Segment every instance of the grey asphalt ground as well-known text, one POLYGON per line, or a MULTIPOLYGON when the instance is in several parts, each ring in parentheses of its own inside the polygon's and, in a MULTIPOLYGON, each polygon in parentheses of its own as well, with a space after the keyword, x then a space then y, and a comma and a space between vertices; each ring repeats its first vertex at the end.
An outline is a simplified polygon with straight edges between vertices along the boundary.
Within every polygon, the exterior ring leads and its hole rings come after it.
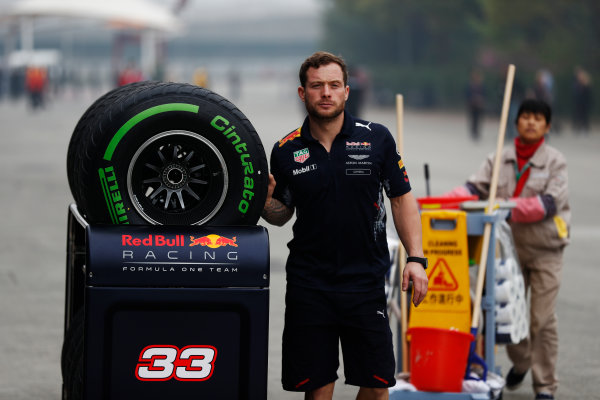
MULTIPOLYGON (((68 142, 74 126, 85 109, 100 93, 84 93, 75 96, 71 94, 54 100, 43 110, 33 113, 23 101, 12 103, 4 101, 0 105, 0 400, 55 400, 60 398, 61 385, 60 358, 63 330, 66 226, 67 208, 72 199, 68 188, 65 163, 68 142)), ((563 151, 569 163, 571 205, 573 210, 572 243, 566 251, 563 281, 558 303, 560 350, 558 369, 561 384, 558 394, 559 399, 600 399, 598 391, 600 371, 600 310, 598 306, 600 218, 597 208, 600 195, 598 157, 600 146, 600 128, 596 126, 588 137, 574 136, 565 120, 560 134, 552 134, 550 142, 563 151)), ((416 197, 425 195, 423 164, 429 163, 432 195, 439 194, 461 183, 479 166, 485 155, 494 150, 498 131, 498 109, 484 121, 482 139, 475 144, 468 138, 466 118, 461 114, 406 110, 404 124, 404 158, 416 197)), ((290 78, 244 84, 242 97, 233 101, 250 119, 261 136, 268 155, 273 142, 300 125, 303 113, 295 95, 296 81, 290 78)), ((283 326, 284 264, 287 253, 286 242, 291 238, 291 223, 282 228, 269 227, 271 242, 271 306, 270 311, 268 396, 270 400, 301 399, 303 395, 284 392, 280 386, 280 345, 283 326)), ((396 119, 394 109, 367 108, 363 118, 383 123, 395 133, 396 119)), ((504 399, 523 400, 533 398, 528 374, 524 385, 515 392, 505 392, 504 399)), ((334 399, 353 399, 357 390, 344 384, 341 369, 334 399)), ((505 374, 509 366, 504 347, 497 346, 498 365, 505 374)), ((227 88, 216 85, 213 89, 228 97, 227 88)))

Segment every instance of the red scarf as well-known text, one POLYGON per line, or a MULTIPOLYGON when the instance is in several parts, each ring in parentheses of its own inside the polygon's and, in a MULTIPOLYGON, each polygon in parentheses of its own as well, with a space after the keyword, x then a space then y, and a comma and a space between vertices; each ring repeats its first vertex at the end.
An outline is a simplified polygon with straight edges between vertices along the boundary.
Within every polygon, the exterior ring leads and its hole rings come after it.
POLYGON ((518 136, 515 140, 515 146, 517 158, 517 167, 515 170, 517 180, 517 184, 514 192, 513 197, 518 197, 520 194, 530 174, 529 161, 544 141, 544 136, 538 142, 531 144, 522 143, 518 136))

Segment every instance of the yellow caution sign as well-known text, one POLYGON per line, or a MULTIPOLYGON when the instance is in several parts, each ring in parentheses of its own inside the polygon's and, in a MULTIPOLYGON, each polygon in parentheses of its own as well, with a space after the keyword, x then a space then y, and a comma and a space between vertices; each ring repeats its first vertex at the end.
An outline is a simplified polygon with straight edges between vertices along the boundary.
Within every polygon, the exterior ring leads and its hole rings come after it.
POLYGON ((421 213, 424 255, 429 259, 428 279, 429 277, 428 292, 422 303, 417 307, 411 306, 411 311, 409 317, 409 327, 432 327, 446 329, 453 329, 463 332, 470 332, 471 318, 471 310, 469 286, 469 265, 467 239, 467 220, 465 211, 435 210, 428 210, 421 213))

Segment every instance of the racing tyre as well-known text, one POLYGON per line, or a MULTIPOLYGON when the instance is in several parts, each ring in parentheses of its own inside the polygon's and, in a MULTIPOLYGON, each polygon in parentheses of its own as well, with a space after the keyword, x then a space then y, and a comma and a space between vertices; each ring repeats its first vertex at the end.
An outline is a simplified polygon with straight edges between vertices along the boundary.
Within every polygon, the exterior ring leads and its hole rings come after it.
POLYGON ((192 225, 256 225, 264 205, 268 183, 268 168, 264 149, 256 131, 244 114, 226 99, 206 89, 186 84, 154 82, 141 82, 116 89, 99 98, 82 116, 73 133, 67 155, 67 165, 70 188, 80 211, 90 223, 192 225))

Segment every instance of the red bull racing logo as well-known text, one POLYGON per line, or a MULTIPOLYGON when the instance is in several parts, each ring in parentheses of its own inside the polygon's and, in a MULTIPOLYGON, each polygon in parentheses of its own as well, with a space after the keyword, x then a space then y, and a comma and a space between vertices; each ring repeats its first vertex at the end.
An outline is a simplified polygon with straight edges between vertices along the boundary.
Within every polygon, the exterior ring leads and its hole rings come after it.
POLYGON ((346 141, 346 151, 370 151, 371 149, 371 143, 369 142, 352 142, 346 141))
POLYGON ((190 246, 205 246, 211 248, 218 248, 223 246, 227 246, 238 247, 238 244, 236 242, 236 237, 230 238, 225 237, 218 235, 212 234, 196 238, 195 236, 190 236, 190 246))
MULTIPOLYGON (((122 260, 127 264, 141 264, 139 265, 124 266, 124 271, 150 271, 156 264, 161 271, 174 270, 174 266, 164 267, 165 260, 170 263, 204 261, 222 265, 229 264, 238 260, 238 245, 236 236, 228 237, 212 234, 199 237, 183 235, 174 236, 156 235, 149 235, 138 237, 131 235, 122 235, 121 239, 122 249, 122 260), (217 249, 225 246, 229 246, 237 249, 226 249, 222 251, 217 249), (191 249, 194 246, 200 246, 200 248, 191 249)), ((184 267, 182 271, 192 270, 202 272, 203 267, 184 267)), ((222 267, 208 268, 220 272, 222 267)), ((234 269, 224 268, 228 273, 234 269)))

